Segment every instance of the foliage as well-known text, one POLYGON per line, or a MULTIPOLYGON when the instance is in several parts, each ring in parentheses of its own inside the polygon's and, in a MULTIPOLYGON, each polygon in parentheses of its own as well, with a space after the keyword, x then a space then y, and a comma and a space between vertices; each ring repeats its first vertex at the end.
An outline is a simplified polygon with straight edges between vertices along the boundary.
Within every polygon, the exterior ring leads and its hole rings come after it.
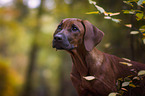
POLYGON ((0 79, 1 77, 0 82, 0 96, 17 96, 18 95, 18 91, 21 91, 19 89, 22 82, 20 81, 22 81, 16 72, 8 66, 7 62, 4 62, 3 60, 3 63, 1 58, 0 65, 0 79))
MULTIPOLYGON (((85 13, 88 14, 99 14, 104 16, 104 19, 107 19, 120 24, 121 25, 125 26, 129 28, 130 28, 131 32, 130 30, 130 35, 133 35, 140 34, 143 42, 145 45, 145 24, 143 23, 141 24, 137 27, 135 25, 131 20, 131 22, 126 24, 125 22, 124 24, 125 20, 126 19, 121 19, 115 18, 113 17, 121 15, 123 14, 126 15, 130 15, 132 19, 134 16, 137 23, 142 21, 144 22, 145 20, 145 0, 129 0, 123 1, 124 5, 125 3, 127 7, 126 8, 129 6, 129 8, 128 9, 125 9, 119 12, 107 12, 104 8, 99 6, 95 1, 89 0, 89 3, 94 5, 97 9, 97 11, 89 12, 85 13)), ((135 88, 140 87, 141 83, 142 80, 145 79, 145 70, 142 70, 137 73, 139 75, 135 76, 128 76, 124 78, 119 78, 117 81, 117 87, 118 91, 117 92, 113 92, 108 95, 110 96, 121 96, 126 92, 128 91, 128 88, 135 88)), ((132 65, 131 63, 124 62, 120 62, 120 64, 123 64, 128 66, 129 67, 133 66, 132 65)), ((134 69, 130 70, 136 73, 137 71, 134 69)))
MULTIPOLYGON (((120 15, 122 14, 120 13, 134 15, 136 16, 136 20, 138 21, 142 21, 145 20, 145 11, 143 11, 145 8, 145 0, 133 0, 123 1, 124 3, 131 7, 128 11, 128 9, 124 10, 123 10, 120 12, 116 12, 114 13, 105 11, 105 10, 104 8, 97 5, 95 1, 89 0, 89 3, 94 5, 97 9, 99 11, 93 12, 88 12, 85 14, 102 14, 104 15, 104 19, 108 19, 125 26, 130 28, 134 27, 133 24, 128 24, 131 26, 126 26, 127 25, 122 23, 124 22, 120 22, 125 20, 121 19, 117 19, 112 16, 120 15)), ((145 27, 144 27, 145 25, 141 25, 141 26, 138 27, 140 28, 135 28, 135 30, 133 30, 129 33, 131 34, 135 34, 133 35, 138 34, 140 33, 142 35, 142 39, 145 45, 145 27)))
MULTIPOLYGON (((134 88, 138 88, 142 86, 142 80, 145 79, 145 70, 140 70, 142 71, 139 71, 137 76, 133 76, 131 75, 124 78, 119 78, 117 81, 117 87, 118 91, 117 92, 113 92, 108 95, 110 96, 122 96, 124 93, 130 91, 127 89, 131 88, 131 90, 134 88)), ((135 69, 134 72, 136 72, 135 69)))

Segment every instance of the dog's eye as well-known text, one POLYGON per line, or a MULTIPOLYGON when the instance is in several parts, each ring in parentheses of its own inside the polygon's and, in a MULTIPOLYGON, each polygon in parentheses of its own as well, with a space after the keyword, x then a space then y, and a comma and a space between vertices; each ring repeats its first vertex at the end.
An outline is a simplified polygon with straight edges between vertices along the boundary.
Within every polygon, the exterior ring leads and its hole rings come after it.
POLYGON ((72 31, 78 31, 79 29, 74 25, 72 25, 72 31))
POLYGON ((60 24, 57 29, 60 30, 62 30, 62 26, 60 24))

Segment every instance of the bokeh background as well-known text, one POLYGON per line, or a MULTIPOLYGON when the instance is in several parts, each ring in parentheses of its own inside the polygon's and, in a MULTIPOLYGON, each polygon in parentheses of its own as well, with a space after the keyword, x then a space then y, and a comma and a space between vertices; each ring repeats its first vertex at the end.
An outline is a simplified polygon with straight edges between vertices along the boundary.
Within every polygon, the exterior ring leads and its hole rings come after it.
MULTIPOLYGON (((53 34, 59 23, 62 19, 67 18, 75 18, 86 19, 103 31, 105 34, 103 40, 97 47, 99 50, 125 58, 132 59, 140 62, 145 63, 145 46, 138 35, 130 36, 130 29, 120 24, 104 19, 103 15, 85 14, 88 12, 95 11, 97 10, 93 5, 89 4, 88 0, 0 0, 0 96, 77 96, 74 88, 71 83, 70 77, 71 67, 72 66, 71 59, 68 53, 64 51, 57 51, 52 48, 52 44, 53 34)), ((128 7, 120 0, 95 0, 97 4, 101 6, 109 12, 119 12, 128 7)), ((130 15, 121 14, 116 18, 120 18, 124 20, 124 23, 130 23, 131 21, 130 15)))

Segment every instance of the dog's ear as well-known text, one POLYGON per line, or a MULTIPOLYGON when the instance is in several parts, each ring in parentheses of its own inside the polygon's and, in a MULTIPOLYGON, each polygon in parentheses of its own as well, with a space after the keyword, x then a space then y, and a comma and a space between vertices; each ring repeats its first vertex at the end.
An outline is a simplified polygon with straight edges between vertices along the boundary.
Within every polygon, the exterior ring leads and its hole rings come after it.
POLYGON ((84 44, 87 51, 91 51, 96 45, 100 43, 104 35, 104 33, 96 27, 92 25, 89 21, 85 20, 82 21, 82 22, 84 25, 85 30, 84 37, 84 44))

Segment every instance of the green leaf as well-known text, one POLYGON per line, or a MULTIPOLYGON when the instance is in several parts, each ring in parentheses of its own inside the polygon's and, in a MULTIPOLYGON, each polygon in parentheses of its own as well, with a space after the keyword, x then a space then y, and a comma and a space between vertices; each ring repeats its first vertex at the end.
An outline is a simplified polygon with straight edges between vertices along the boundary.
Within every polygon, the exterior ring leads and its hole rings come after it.
POLYGON ((135 14, 135 10, 122 10, 124 14, 135 14))
POLYGON ((132 31, 129 33, 134 35, 139 33, 139 31, 132 31))
POLYGON ((89 0, 90 5, 91 4, 94 4, 97 9, 100 13, 104 13, 105 11, 103 8, 97 5, 96 6, 96 2, 91 0, 89 0))
POLYGON ((104 16, 104 19, 113 19, 109 16, 104 16))
POLYGON ((85 14, 99 14, 99 11, 94 11, 96 12, 88 12, 85 14))
POLYGON ((140 6, 142 3, 143 5, 143 1, 145 1, 145 0, 140 0, 136 3, 140 6))
POLYGON ((144 15, 143 13, 136 13, 136 15, 137 19, 136 17, 137 21, 138 21, 142 19, 144 15))
POLYGON ((89 3, 92 4, 96 4, 96 2, 91 0, 89 0, 89 3))
MULTIPOLYGON (((143 38, 143 42, 145 45, 145 38, 143 38)), ((145 35, 144 34, 144 36, 145 36, 145 35)))
POLYGON ((121 19, 116 19, 112 18, 112 22, 113 21, 117 23, 120 23, 121 19))
POLYGON ((97 5, 94 6, 98 9, 99 12, 100 10, 100 13, 104 13, 105 11, 103 8, 97 5))
POLYGON ((141 32, 145 32, 145 25, 144 25, 139 28, 139 29, 141 32))
POLYGON ((125 77, 124 80, 126 82, 128 82, 132 80, 128 77, 125 77))
POLYGON ((116 92, 113 92, 108 95, 109 96, 117 96, 117 94, 120 94, 116 92))
POLYGON ((124 3, 129 5, 133 7, 133 3, 132 5, 131 1, 123 1, 124 3))
POLYGON ((122 85, 122 87, 124 87, 128 86, 130 82, 123 82, 122 85))
POLYGON ((138 76, 145 75, 145 70, 142 70, 138 72, 138 76))

